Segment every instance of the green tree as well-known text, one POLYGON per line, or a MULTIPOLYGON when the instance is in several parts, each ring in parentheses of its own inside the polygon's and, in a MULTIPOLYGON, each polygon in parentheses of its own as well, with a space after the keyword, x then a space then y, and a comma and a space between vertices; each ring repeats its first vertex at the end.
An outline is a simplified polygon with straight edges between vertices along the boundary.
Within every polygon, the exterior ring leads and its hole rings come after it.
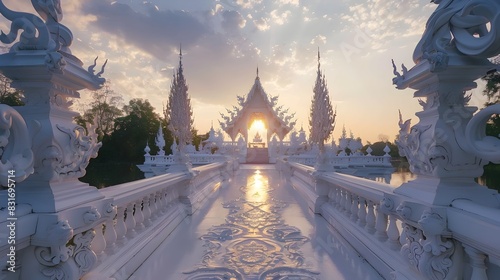
POLYGON ((91 108, 84 111, 83 115, 76 117, 75 119, 78 124, 86 128, 86 123, 92 123, 96 122, 97 127, 96 130, 99 140, 103 140, 104 136, 109 136, 114 129, 114 123, 115 119, 123 115, 123 113, 119 108, 123 100, 121 96, 113 90, 112 91, 110 82, 106 82, 104 86, 100 89, 92 92, 92 102, 87 105, 91 108))
POLYGON ((153 143, 161 121, 159 115, 155 113, 153 107, 148 100, 138 99, 132 99, 123 108, 125 116, 114 119, 114 130, 110 135, 103 138, 103 143, 98 160, 103 161, 112 161, 140 163, 144 161, 144 148, 147 142, 149 143, 153 153, 156 148, 153 143))
MULTIPOLYGON (((488 99, 484 106, 488 106, 500 103, 500 72, 496 71, 494 72, 490 72, 482 79, 486 81, 486 85, 483 93, 488 99)), ((495 113, 490 119, 486 127, 486 134, 492 136, 499 136, 500 132, 500 115, 495 113)))
POLYGON ((5 104, 11 106, 21 106, 25 104, 21 101, 22 97, 23 97, 22 92, 15 89, 11 87, 11 80, 0 73, 0 102, 1 104, 5 104))

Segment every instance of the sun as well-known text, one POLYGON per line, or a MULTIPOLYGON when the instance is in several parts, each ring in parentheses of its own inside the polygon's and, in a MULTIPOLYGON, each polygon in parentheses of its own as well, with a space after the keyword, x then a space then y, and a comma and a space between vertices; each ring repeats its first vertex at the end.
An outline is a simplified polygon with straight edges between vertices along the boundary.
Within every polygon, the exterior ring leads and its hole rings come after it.
POLYGON ((254 120, 251 127, 252 128, 256 130, 259 130, 260 131, 265 129, 265 125, 263 121, 261 120, 254 120))

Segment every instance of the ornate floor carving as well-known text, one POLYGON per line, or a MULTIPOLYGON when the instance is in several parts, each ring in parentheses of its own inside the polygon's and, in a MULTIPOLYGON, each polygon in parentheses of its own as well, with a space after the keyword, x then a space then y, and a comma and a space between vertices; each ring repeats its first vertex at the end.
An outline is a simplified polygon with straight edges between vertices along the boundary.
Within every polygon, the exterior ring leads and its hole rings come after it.
POLYGON ((204 242, 204 255, 198 266, 193 270, 186 272, 187 280, 216 279, 248 279, 307 280, 318 279, 319 273, 312 270, 312 265, 306 261, 301 249, 302 245, 309 241, 308 237, 302 235, 300 229, 286 224, 280 213, 288 206, 286 202, 270 198, 274 189, 269 186, 268 178, 257 170, 247 180, 247 184, 239 189, 244 195, 236 199, 223 204, 224 208, 230 209, 226 219, 226 223, 211 227, 208 232, 200 237, 204 242))

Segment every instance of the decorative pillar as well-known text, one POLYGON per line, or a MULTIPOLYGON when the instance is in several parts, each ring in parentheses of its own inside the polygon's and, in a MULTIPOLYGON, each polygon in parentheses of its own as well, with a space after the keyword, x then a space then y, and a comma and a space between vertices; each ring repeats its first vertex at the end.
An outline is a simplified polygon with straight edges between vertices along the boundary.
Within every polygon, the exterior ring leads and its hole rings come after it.
MULTIPOLYGON (((21 29, 19 41, 11 47, 10 52, 0 56, 0 72, 13 81, 12 86, 24 92, 26 105, 15 108, 24 119, 29 135, 24 135, 26 143, 31 141, 32 161, 34 169, 29 177, 18 185, 18 203, 29 203, 35 212, 56 212, 87 201, 93 201, 102 197, 96 189, 78 181, 83 176, 90 159, 97 156, 97 152, 100 147, 93 126, 87 127, 88 135, 83 127, 76 125, 72 119, 79 114, 68 109, 72 105, 71 98, 79 98, 78 89, 99 89, 106 79, 100 77, 104 70, 94 75, 95 62, 88 70, 82 68, 83 63, 71 53, 69 47, 72 41, 71 31, 59 22, 62 17, 59 1, 54 5, 49 5, 33 0, 34 7, 45 21, 33 15, 11 11, 0 2, 0 14, 12 21, 11 32, 0 37, 3 43, 13 43, 17 38, 17 31, 21 29), (23 28, 19 28, 18 22, 24 22, 23 28)), ((21 154, 25 159, 28 154, 21 154)), ((9 143, 15 146, 18 143, 9 143)))
POLYGON ((77 180, 83 176, 90 159, 96 157, 101 144, 97 142, 94 125, 84 128, 75 124, 73 118, 79 114, 70 110, 71 98, 79 98, 78 90, 85 89, 95 90, 101 87, 106 79, 100 77, 104 70, 104 64, 100 72, 95 73, 96 62, 85 70, 81 61, 71 53, 70 46, 73 39, 71 31, 60 23, 63 17, 60 1, 31 1, 39 16, 10 10, 0 1, 0 13, 12 23, 10 32, 0 34, 0 41, 6 44, 12 44, 9 53, 0 55, 0 71, 12 81, 12 86, 24 92, 26 106, 12 107, 0 105, 0 142, 1 154, 0 171, 2 178, 11 170, 15 172, 16 188, 16 204, 29 204, 32 210, 30 214, 36 217, 36 231, 29 240, 29 246, 18 252, 18 278, 23 279, 79 279, 96 265, 97 257, 90 245, 95 237, 94 228, 101 229, 104 222, 114 218, 115 207, 110 199, 105 199, 96 188, 77 180))
POLYGON ((500 163, 500 138, 484 136, 484 128, 491 113, 500 113, 500 105, 488 108, 490 115, 485 118, 483 113, 472 117, 477 108, 468 105, 471 95, 465 92, 478 86, 474 81, 492 71, 496 71, 497 65, 493 64, 487 59, 500 54, 500 5, 497 1, 487 0, 474 0, 472 1, 433 1, 439 5, 428 21, 425 32, 414 53, 415 66, 409 70, 402 64, 403 73, 399 73, 393 61, 395 77, 393 81, 399 89, 411 88, 416 90, 413 96, 418 98, 423 110, 416 113, 420 121, 410 128, 410 120, 404 121, 400 115, 400 132, 397 142, 401 155, 407 157, 412 172, 417 175, 417 179, 402 185, 394 192, 435 205, 450 205, 453 200, 459 198, 467 198, 485 205, 498 206, 498 201, 493 197, 495 192, 480 186, 473 179, 483 174, 483 166, 490 161, 500 163))
MULTIPOLYGON (((497 192, 474 183, 474 178, 482 175, 484 166, 490 161, 500 163, 500 138, 485 136, 486 123, 493 113, 500 113, 500 105, 491 106, 474 115, 478 108, 468 105, 471 95, 465 92, 478 86, 474 81, 499 68, 488 60, 500 53, 500 3, 494 0, 448 1, 436 0, 437 8, 427 22, 426 29, 414 52, 413 58, 416 65, 409 70, 403 64, 401 74, 393 62, 393 66, 396 77, 392 80, 398 89, 413 88, 423 110, 416 113, 420 121, 412 127, 410 120, 404 120, 400 112, 398 144, 400 155, 407 157, 412 172, 417 175, 416 179, 402 185, 394 190, 394 194, 384 194, 384 200, 393 202, 382 209, 387 214, 401 218, 403 231, 400 237, 401 253, 412 267, 427 279, 462 279, 464 263, 463 250, 447 227, 447 209, 455 199, 465 198, 487 206, 496 208, 500 206, 496 198, 497 192)), ((482 277, 481 268, 475 272, 482 277)))

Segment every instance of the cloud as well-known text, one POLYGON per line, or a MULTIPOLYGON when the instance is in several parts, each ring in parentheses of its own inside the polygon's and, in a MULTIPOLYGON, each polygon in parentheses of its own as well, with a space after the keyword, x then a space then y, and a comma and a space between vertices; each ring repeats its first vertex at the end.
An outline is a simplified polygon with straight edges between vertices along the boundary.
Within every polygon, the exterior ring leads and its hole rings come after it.
POLYGON ((260 17, 262 18, 260 18, 253 20, 254 25, 256 26, 258 30, 263 31, 269 30, 270 29, 270 25, 268 24, 268 20, 265 20, 267 19, 260 17))
POLYGON ((326 36, 320 35, 318 35, 312 39, 310 43, 313 45, 318 45, 316 46, 325 45, 327 41, 327 40, 326 36))
POLYGON ((271 18, 276 24, 281 25, 285 24, 288 20, 291 14, 291 11, 288 10, 280 13, 278 10, 272 10, 270 14, 271 18))
POLYGON ((393 0, 382 1, 378 0, 371 0, 352 5, 348 7, 348 12, 341 14, 341 18, 347 25, 343 31, 347 32, 353 28, 357 29, 353 33, 361 33, 370 38, 370 48, 377 50, 385 48, 393 40, 399 37, 408 37, 422 34, 427 16, 422 13, 415 13, 415 10, 431 11, 436 5, 426 4, 419 0, 409 0, 407 1, 393 0))
POLYGON ((279 0, 280 6, 287 5, 298 6, 299 4, 299 0, 279 0))
MULTIPOLYGON (((236 0, 236 4, 237 4, 243 8, 247 9, 251 9, 255 8, 255 7, 263 2, 263 0, 236 0)), ((228 0, 223 1, 226 2, 228 2, 228 0)))
POLYGON ((83 3, 83 9, 84 13, 95 16, 95 21, 92 23, 108 33, 113 34, 119 37, 128 44, 132 44, 146 52, 160 59, 164 59, 168 51, 177 48, 181 43, 187 47, 194 45, 204 36, 209 33, 209 29, 189 13, 181 10, 159 10, 155 8, 150 8, 147 14, 140 13, 133 10, 130 6, 116 2, 112 3, 104 2, 98 0, 94 0, 83 3))
POLYGON ((222 14, 222 24, 221 22, 222 27, 228 34, 233 35, 238 34, 240 33, 240 29, 244 28, 246 24, 246 21, 241 14, 237 11, 223 11, 222 14))

